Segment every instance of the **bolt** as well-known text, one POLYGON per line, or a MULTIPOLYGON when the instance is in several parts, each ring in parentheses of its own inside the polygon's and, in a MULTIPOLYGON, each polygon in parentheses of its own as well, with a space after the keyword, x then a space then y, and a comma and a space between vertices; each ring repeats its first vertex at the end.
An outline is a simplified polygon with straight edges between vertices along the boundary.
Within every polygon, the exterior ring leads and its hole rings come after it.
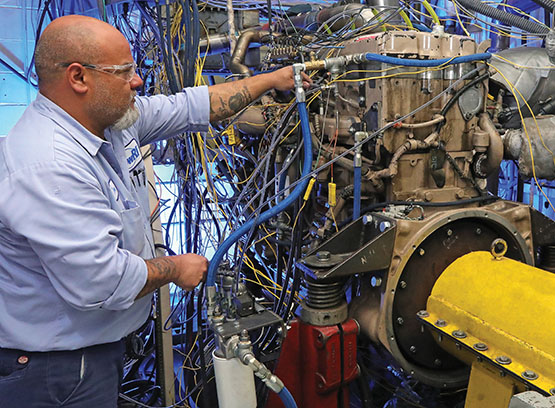
POLYGON ((421 318, 425 318, 429 317, 429 313, 425 310, 419 310, 421 311, 417 312, 417 316, 421 318))
POLYGON ((512 359, 507 356, 503 355, 496 357, 495 361, 502 365, 507 365, 512 363, 512 359))
POLYGON ((320 251, 316 253, 316 257, 318 261, 327 261, 330 259, 331 255, 329 251, 320 251))
POLYGON ((553 389, 552 387, 549 391, 551 394, 555 396, 555 386, 553 389))
POLYGON ((482 232, 481 228, 477 228, 475 231, 476 235, 481 235, 482 232))
POLYGON ((424 256, 425 254, 425 250, 422 248, 419 249, 419 254, 420 256, 424 256))
POLYGON ((415 354, 417 349, 416 350, 416 346, 412 345, 411 345, 409 349, 410 352, 414 354, 415 354))
POLYGON ((444 327, 448 324, 447 323, 446 321, 442 319, 438 319, 435 323, 436 326, 439 327, 444 327))
POLYGON ((473 348, 479 351, 484 351, 488 350, 488 346, 486 344, 479 342, 480 343, 475 343, 473 346, 473 348))
POLYGON ((470 120, 473 116, 472 113, 466 113, 464 116, 464 117, 466 120, 470 120))
POLYGON ((452 332, 452 335, 457 338, 462 339, 466 338, 467 336, 465 332, 461 330, 456 330, 452 332))
POLYGON ((442 365, 442 361, 439 359, 435 359, 434 361, 434 365, 438 367, 440 367, 442 365))
POLYGON ((398 317, 397 320, 398 325, 402 326, 404 323, 404 319, 402 317, 398 317))
POLYGON ((453 232, 451 229, 448 229, 447 232, 447 236, 450 236, 448 237, 452 236, 453 232))
POLYGON ((526 370, 521 374, 523 378, 527 379, 528 380, 535 380, 538 378, 538 374, 531 370, 526 370))
POLYGON ((370 282, 372 287, 377 287, 381 286, 382 282, 382 278, 376 276, 372 276, 371 280, 370 282))
POLYGON ((404 281, 400 281, 399 285, 401 289, 405 289, 407 287, 407 283, 404 281))

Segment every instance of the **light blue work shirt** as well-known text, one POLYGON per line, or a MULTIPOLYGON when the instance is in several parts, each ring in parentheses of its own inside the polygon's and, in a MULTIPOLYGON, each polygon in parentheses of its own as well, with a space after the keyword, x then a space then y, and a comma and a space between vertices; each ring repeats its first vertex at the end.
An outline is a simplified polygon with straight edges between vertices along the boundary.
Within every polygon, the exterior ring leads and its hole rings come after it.
POLYGON ((70 350, 93 345, 117 341, 139 327, 146 321, 151 305, 151 295, 134 300, 147 281, 147 268, 144 260, 154 256, 148 201, 148 184, 139 147, 187 131, 206 131, 209 119, 209 100, 207 87, 188 88, 175 96, 136 97, 135 102, 141 117, 132 127, 123 131, 105 131, 105 141, 92 134, 57 105, 41 94, 31 104, 0 146, 0 347, 37 351, 70 350))

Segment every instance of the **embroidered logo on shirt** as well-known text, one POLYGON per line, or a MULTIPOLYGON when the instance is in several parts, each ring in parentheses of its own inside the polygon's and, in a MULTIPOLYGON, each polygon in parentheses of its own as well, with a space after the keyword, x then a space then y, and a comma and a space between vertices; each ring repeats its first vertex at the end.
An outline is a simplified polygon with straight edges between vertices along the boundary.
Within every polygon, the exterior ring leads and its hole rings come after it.
POLYGON ((140 163, 142 158, 139 146, 135 138, 133 138, 125 147, 125 155, 130 172, 140 163))
POLYGON ((108 182, 108 186, 113 195, 115 199, 115 201, 118 201, 119 199, 119 192, 116 187, 115 184, 111 178, 108 182))

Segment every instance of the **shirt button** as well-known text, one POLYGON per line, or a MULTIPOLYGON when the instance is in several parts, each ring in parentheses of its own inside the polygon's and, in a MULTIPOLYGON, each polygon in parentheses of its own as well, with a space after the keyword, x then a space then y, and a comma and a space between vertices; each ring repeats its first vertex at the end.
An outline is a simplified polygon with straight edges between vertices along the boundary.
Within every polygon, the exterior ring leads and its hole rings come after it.
POLYGON ((18 363, 23 365, 28 363, 29 359, 27 356, 23 355, 19 357, 18 357, 17 361, 18 363))

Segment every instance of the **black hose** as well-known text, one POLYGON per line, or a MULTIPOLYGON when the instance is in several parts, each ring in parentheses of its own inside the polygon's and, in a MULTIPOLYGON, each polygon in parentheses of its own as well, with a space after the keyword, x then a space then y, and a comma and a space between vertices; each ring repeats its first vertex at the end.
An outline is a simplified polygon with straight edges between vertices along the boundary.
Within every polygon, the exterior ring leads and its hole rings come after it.
MULTIPOLYGON (((519 28, 530 33, 539 34, 546 34, 549 32, 549 28, 539 24, 535 23, 524 18, 490 6, 478 0, 457 0, 457 3, 468 9, 489 17, 511 26, 519 28)), ((540 0, 543 1, 548 1, 553 2, 549 0, 540 0)))
MULTIPOLYGON (((457 91, 453 96, 445 105, 442 109, 439 114, 445 118, 447 113, 456 102, 462 94, 472 87, 488 78, 491 73, 487 72, 475 78, 471 81, 466 84, 457 91)), ((437 134, 441 129, 445 123, 445 119, 437 125, 435 130, 437 134)))
POLYGON ((555 9, 555 1, 549 0, 531 0, 533 1, 537 4, 547 9, 551 10, 551 11, 555 9))

